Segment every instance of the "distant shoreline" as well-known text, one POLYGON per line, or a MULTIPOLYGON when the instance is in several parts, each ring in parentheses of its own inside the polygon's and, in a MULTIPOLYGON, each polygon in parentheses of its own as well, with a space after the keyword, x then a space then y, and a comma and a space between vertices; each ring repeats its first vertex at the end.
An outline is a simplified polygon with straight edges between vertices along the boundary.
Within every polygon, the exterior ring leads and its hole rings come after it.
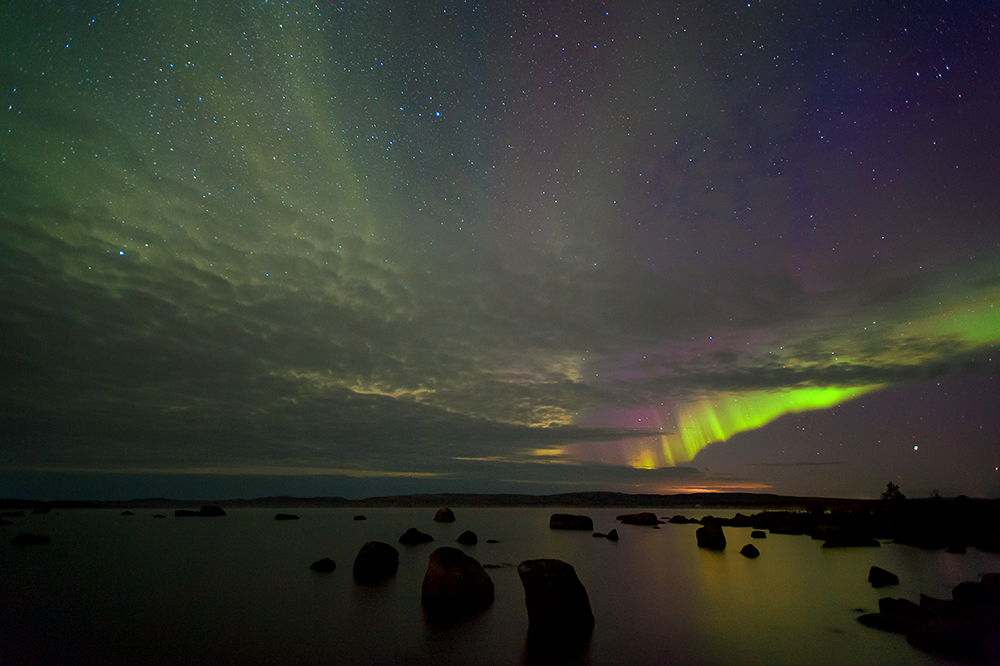
MULTIPOLYGON (((209 503, 228 508, 357 508, 380 507, 509 507, 652 508, 779 509, 788 510, 859 509, 877 504, 881 500, 789 496, 752 493, 696 493, 667 495, 606 492, 577 492, 545 495, 511 494, 472 494, 452 493, 385 496, 351 500, 343 497, 308 497, 272 496, 255 498, 203 499, 141 498, 125 500, 91 501, 40 501, 9 498, 0 500, 0 510, 34 509, 113 508, 185 508, 209 503)), ((913 503, 952 500, 927 498, 906 500, 913 503)), ((974 500, 978 502, 994 502, 998 500, 974 500)))

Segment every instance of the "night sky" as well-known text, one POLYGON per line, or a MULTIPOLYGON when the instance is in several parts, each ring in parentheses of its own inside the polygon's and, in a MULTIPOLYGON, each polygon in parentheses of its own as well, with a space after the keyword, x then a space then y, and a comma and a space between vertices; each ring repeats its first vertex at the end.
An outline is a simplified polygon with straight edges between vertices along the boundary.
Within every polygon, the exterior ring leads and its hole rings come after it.
POLYGON ((49 499, 248 496, 272 494, 368 496, 415 492, 748 491, 876 498, 891 479, 906 493, 1000 497, 1000 16, 994 2, 317 2, 13 2, 3 3, 0 50, 0 495, 49 499))

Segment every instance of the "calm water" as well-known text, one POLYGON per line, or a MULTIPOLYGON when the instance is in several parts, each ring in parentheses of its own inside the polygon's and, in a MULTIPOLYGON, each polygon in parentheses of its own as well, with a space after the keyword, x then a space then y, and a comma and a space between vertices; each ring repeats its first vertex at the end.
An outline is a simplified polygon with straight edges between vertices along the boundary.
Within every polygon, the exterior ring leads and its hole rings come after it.
MULTIPOLYGON (((16 518, 18 525, 0 527, 0 664, 313 664, 430 663, 519 664, 530 660, 525 651, 527 617, 516 565, 527 558, 552 557, 572 563, 588 592, 597 623, 588 650, 579 660, 592 664, 951 664, 911 649, 902 637, 869 629, 856 622, 859 608, 874 612, 879 597, 888 594, 916 600, 921 592, 947 598, 954 584, 1000 568, 1000 556, 971 551, 962 556, 889 544, 873 549, 825 549, 807 537, 774 535, 754 541, 762 555, 752 561, 737 552, 750 538, 750 529, 725 528, 729 546, 723 554, 697 549, 693 525, 663 525, 660 529, 616 524, 614 516, 632 509, 581 509, 603 533, 617 526, 621 539, 616 543, 578 532, 549 531, 548 516, 563 509, 455 508, 455 524, 433 523, 434 509, 376 509, 299 509, 300 521, 274 522, 275 509, 233 509, 226 518, 206 519, 151 518, 156 510, 139 510, 130 518, 109 510, 80 510, 16 518), (440 545, 451 545, 466 528, 478 533, 480 544, 460 547, 484 564, 511 564, 489 572, 497 592, 493 607, 465 622, 445 623, 424 618, 419 592, 429 554, 440 545), (357 586, 350 572, 360 545, 369 540, 391 542, 401 553, 397 577, 378 587, 357 586), (871 564, 897 572, 902 584, 886 592, 873 590, 865 581, 871 564), (49 545, 14 548, 9 540, 21 530, 51 535, 49 545), (398 545, 397 538, 411 525, 434 536, 435 542, 414 547, 398 545), (321 557, 333 557, 338 567, 332 574, 317 574, 307 567, 321 557), (368 521, 352 520, 361 511, 368 521)), ((681 511, 693 517, 707 512, 681 511)))

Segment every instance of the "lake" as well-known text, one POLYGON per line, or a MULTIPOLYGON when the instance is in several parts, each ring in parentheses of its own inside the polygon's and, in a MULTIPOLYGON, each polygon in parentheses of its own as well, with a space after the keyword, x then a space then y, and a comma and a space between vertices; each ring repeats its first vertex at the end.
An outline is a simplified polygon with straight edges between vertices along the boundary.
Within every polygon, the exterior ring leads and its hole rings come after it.
MULTIPOLYGON (((452 524, 433 523, 434 508, 292 509, 299 521, 274 521, 275 509, 228 509, 228 517, 174 519, 172 510, 134 509, 136 516, 121 516, 118 509, 69 510, 14 518, 17 524, 0 527, 0 664, 519 664, 533 661, 525 646, 528 620, 516 565, 527 558, 557 558, 572 564, 587 590, 596 624, 587 650, 567 661, 594 664, 861 664, 958 664, 913 650, 902 636, 871 630, 855 621, 860 612, 875 612, 882 595, 918 600, 919 594, 950 598, 953 585, 1000 569, 1000 555, 971 550, 962 556, 888 543, 878 548, 827 549, 807 536, 772 535, 752 541, 749 528, 724 528, 729 546, 721 553, 697 548, 694 525, 631 526, 618 524, 614 516, 641 509, 453 508, 458 519, 452 524), (487 570, 496 587, 492 607, 465 621, 441 621, 424 615, 419 597, 429 554, 442 545, 457 546, 484 564, 505 565, 487 570), (352 563, 364 541, 389 542, 401 552, 398 574, 381 586, 361 586, 352 579, 352 563), (547 524, 553 511, 591 515, 597 531, 619 530, 619 542, 593 538, 589 532, 550 531, 547 524), (899 574, 899 586, 874 590, 866 581, 872 564, 899 574), (409 547, 396 542, 409 526, 433 535, 435 542, 409 547), (51 535, 50 545, 14 546, 9 542, 19 531, 51 535), (333 573, 317 574, 308 565, 327 556, 338 565, 333 573), (454 540, 468 528, 480 537, 477 546, 459 546, 454 540), (739 554, 740 547, 753 541, 762 554, 752 561, 739 554)), ((731 516, 736 512, 662 509, 656 515, 731 516)))

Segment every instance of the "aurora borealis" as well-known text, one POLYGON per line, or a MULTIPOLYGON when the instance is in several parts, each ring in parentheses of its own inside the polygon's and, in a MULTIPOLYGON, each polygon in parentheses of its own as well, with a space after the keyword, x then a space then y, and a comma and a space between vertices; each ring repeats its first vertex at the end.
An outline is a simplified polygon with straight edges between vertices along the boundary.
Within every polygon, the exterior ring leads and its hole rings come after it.
POLYGON ((369 496, 402 492, 500 492, 740 490, 873 497, 892 479, 907 493, 1000 496, 1000 77, 999 12, 992 3, 499 3, 5 2, 0 44, 0 364, 3 368, 0 495, 135 496, 225 493, 369 496))

